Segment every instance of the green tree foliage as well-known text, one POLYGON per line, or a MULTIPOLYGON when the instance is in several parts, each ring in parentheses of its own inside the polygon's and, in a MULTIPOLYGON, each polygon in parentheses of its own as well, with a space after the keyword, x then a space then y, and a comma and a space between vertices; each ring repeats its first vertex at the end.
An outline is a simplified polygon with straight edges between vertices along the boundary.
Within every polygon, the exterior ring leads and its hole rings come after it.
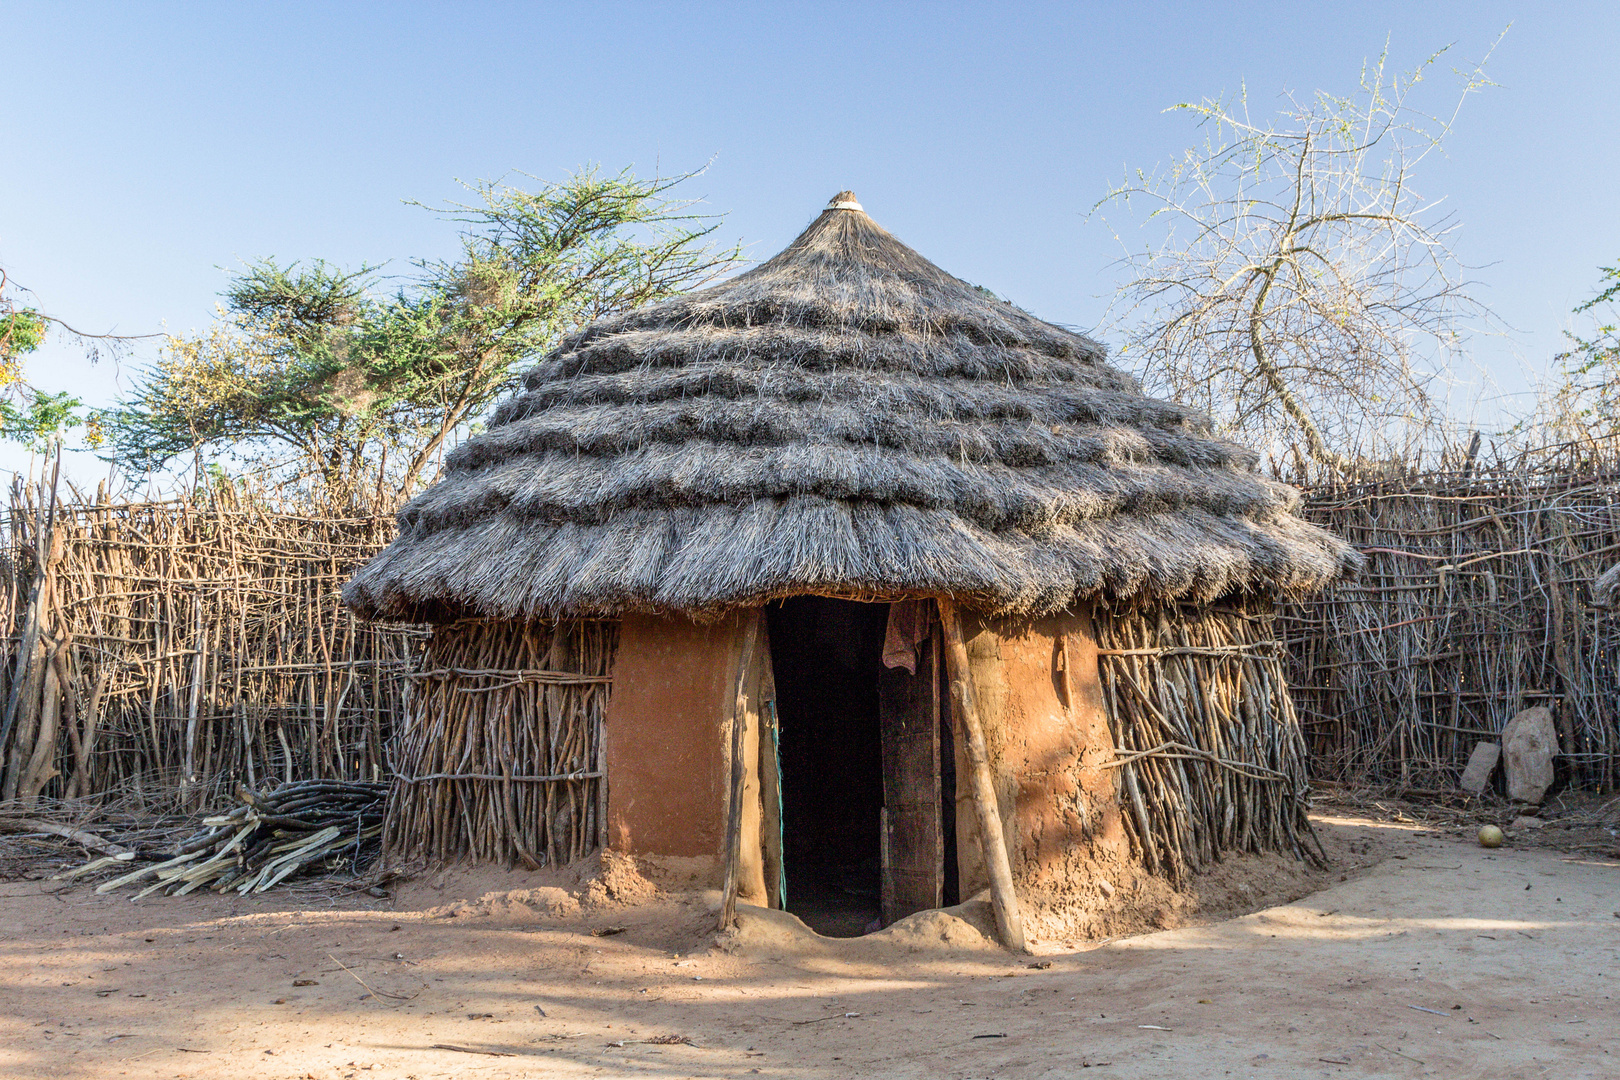
POLYGON ((1589 324, 1583 332, 1565 331, 1570 347, 1555 358, 1556 379, 1550 391, 1541 396, 1535 416, 1519 426, 1521 430, 1538 429, 1544 442, 1583 442, 1620 438, 1620 265, 1601 268, 1597 293, 1574 309, 1574 314, 1588 318, 1589 324))
POLYGON ((411 280, 385 294, 377 268, 343 271, 321 261, 283 266, 270 259, 251 264, 228 288, 217 324, 202 333, 168 339, 157 361, 142 372, 130 397, 103 417, 116 460, 134 471, 150 473, 180 458, 231 459, 310 484, 341 500, 405 497, 427 480, 447 444, 515 381, 516 374, 569 330, 598 317, 653 302, 702 285, 734 265, 740 252, 711 245, 718 219, 692 213, 690 203, 671 200, 670 189, 689 177, 639 179, 627 171, 608 176, 587 170, 532 192, 493 181, 468 185, 476 201, 432 209, 460 226, 460 253, 455 259, 419 263, 411 280))
POLYGON ((96 417, 85 410, 81 399, 67 393, 50 393, 37 389, 25 378, 25 358, 42 346, 53 323, 90 346, 91 356, 95 355, 94 339, 116 345, 126 339, 105 335, 83 335, 34 307, 20 304, 5 269, 0 269, 0 437, 43 450, 53 439, 75 428, 85 427, 85 441, 92 449, 102 444, 102 432, 96 417))
POLYGON ((0 309, 0 365, 4 365, 4 377, 8 384, 20 376, 19 357, 36 349, 43 342, 46 326, 44 318, 35 310, 28 308, 14 308, 7 302, 5 308, 0 309))

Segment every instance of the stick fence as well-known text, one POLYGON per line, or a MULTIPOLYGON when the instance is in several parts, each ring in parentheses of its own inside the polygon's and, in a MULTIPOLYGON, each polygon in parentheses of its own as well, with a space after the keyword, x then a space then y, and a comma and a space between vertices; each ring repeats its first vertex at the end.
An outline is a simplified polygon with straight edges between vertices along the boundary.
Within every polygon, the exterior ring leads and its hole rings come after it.
POLYGON ((1576 784, 1611 790, 1620 778, 1620 617, 1591 605, 1591 583, 1620 557, 1620 453, 1568 445, 1482 465, 1356 483, 1315 491, 1307 500, 1307 517, 1358 546, 1369 562, 1361 579, 1283 610, 1282 633, 1290 654, 1289 680, 1318 776, 1432 789, 1453 788, 1475 744, 1499 739, 1504 724, 1520 709, 1539 704, 1553 708, 1563 751, 1561 767, 1576 784))
MULTIPOLYGON (((395 534, 391 517, 299 510, 291 499, 219 489, 163 501, 117 501, 20 481, 12 487, 0 538, 0 625, 7 627, 0 683, 0 800, 132 796, 151 813, 226 806, 237 782, 256 789, 312 778, 392 784, 385 838, 397 857, 473 857, 534 866, 576 858, 602 842, 605 792, 602 727, 616 637, 612 623, 467 623, 439 629, 363 624, 340 604, 340 586, 395 534)), ((1312 492, 1305 514, 1367 553, 1363 578, 1271 614, 1228 604, 1205 617, 1146 608, 1100 621, 1104 686, 1116 718, 1115 749, 1128 826, 1150 862, 1177 876, 1222 850, 1303 847, 1303 746, 1318 777, 1451 789, 1476 742, 1494 739, 1518 709, 1551 706, 1562 737, 1561 770, 1574 783, 1606 790, 1620 786, 1620 616, 1591 606, 1591 581, 1620 559, 1620 450, 1562 446, 1486 463, 1367 480, 1312 492)))
POLYGON ((402 712, 406 672, 426 633, 422 629, 366 625, 348 614, 338 592, 357 565, 381 549, 394 532, 391 519, 295 513, 227 492, 156 502, 110 502, 16 484, 11 491, 0 615, 13 629, 0 683, 6 713, 0 740, 0 799, 134 795, 155 810, 195 810, 223 804, 238 780, 252 787, 300 779, 379 781, 388 775, 387 742, 402 712))

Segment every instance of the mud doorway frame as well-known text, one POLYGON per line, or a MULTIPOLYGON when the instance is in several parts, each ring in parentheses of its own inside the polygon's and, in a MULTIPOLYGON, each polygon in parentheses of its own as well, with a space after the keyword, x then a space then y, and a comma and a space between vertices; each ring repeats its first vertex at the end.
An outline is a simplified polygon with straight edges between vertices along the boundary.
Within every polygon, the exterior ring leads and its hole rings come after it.
POLYGON ((762 840, 772 906, 784 907, 826 936, 855 936, 919 911, 957 903, 955 762, 937 616, 930 602, 931 630, 916 645, 915 672, 885 666, 882 656, 891 605, 805 595, 771 603, 766 610, 773 690, 759 743, 765 830, 762 840))

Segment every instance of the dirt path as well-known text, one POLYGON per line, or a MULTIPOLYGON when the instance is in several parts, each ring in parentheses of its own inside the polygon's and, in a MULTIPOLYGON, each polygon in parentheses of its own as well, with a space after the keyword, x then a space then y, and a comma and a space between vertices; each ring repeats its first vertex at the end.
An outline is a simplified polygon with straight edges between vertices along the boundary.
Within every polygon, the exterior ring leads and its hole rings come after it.
POLYGON ((856 943, 834 949, 750 944, 730 954, 707 947, 712 917, 696 902, 555 921, 435 918, 382 906, 296 910, 283 895, 259 902, 208 897, 129 899, 28 881, 0 884, 0 1076, 278 1078, 750 1077, 1215 1077, 1228 1075, 1595 1079, 1620 1073, 1620 863, 1509 847, 1495 852, 1399 825, 1330 818, 1321 823, 1338 839, 1375 852, 1375 866, 1345 867, 1347 880, 1297 902, 1219 923, 1130 938, 1077 953, 1051 954, 1047 970, 993 951, 938 952, 856 943), (589 935, 609 924, 627 928, 611 937, 589 935))

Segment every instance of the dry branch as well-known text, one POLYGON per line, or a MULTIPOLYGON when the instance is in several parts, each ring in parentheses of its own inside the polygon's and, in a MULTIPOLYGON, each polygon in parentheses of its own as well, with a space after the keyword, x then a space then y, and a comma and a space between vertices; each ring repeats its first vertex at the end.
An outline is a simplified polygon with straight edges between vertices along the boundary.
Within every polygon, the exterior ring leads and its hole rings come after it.
POLYGON ((32 817, 16 817, 0 814, 0 832, 27 833, 45 833, 73 841, 89 849, 110 857, 130 856, 129 850, 92 833, 61 824, 32 817))

